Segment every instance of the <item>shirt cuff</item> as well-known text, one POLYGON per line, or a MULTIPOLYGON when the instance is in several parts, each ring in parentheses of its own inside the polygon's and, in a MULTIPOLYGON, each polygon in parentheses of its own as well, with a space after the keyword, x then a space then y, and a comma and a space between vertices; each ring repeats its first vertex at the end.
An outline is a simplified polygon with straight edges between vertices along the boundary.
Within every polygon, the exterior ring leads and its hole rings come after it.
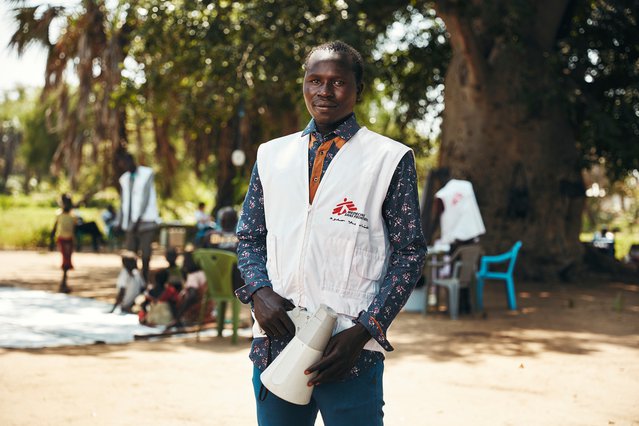
POLYGON ((247 304, 252 302, 252 295, 259 289, 263 287, 272 287, 272 284, 266 280, 261 281, 257 281, 252 283, 247 284, 234 291, 236 296, 242 303, 247 304))
POLYGON ((358 317, 357 322, 361 323, 369 332, 374 340, 375 340, 381 345, 383 349, 389 352, 394 350, 393 346, 387 341, 384 330, 382 328, 375 318, 365 311, 362 311, 358 317))

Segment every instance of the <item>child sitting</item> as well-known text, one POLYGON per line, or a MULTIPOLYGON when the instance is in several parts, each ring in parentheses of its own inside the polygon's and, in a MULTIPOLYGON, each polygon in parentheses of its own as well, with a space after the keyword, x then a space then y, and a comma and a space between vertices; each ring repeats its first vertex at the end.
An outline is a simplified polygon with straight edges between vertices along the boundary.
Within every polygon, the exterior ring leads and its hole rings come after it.
POLYGON ((144 280, 141 273, 137 268, 137 260, 136 256, 133 252, 125 251, 122 255, 122 261, 123 267, 117 279, 116 286, 118 293, 111 312, 114 312, 119 305, 122 312, 130 313, 136 298, 144 289, 144 280))
POLYGON ((142 309, 139 314, 139 318, 141 323, 149 325, 165 325, 171 323, 177 316, 177 309, 179 294, 182 288, 182 270, 177 264, 178 253, 174 248, 169 248, 166 253, 165 257, 169 265, 168 267, 157 272, 154 285, 145 293, 146 299, 142 305, 142 309))
MULTIPOLYGON (((193 323, 199 320, 200 306, 207 288, 207 283, 206 276, 198 264, 194 261, 192 251, 186 251, 183 257, 183 272, 186 277, 184 289, 180 294, 180 303, 178 311, 174 321, 167 325, 167 330, 173 327, 182 327, 184 321, 193 323)), ((212 303, 211 301, 208 311, 211 312, 212 308, 212 303)))

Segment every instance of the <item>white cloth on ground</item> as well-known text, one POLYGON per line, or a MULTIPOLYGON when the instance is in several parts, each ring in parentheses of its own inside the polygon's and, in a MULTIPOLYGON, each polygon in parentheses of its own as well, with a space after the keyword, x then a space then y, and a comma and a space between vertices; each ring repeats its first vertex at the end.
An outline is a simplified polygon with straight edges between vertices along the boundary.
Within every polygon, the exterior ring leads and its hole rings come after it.
POLYGON ((99 342, 110 344, 132 342, 135 335, 156 334, 164 329, 140 325, 137 315, 131 314, 109 314, 111 304, 102 301, 63 294, 4 287, 0 287, 0 347, 9 348, 36 348, 92 344, 99 342))

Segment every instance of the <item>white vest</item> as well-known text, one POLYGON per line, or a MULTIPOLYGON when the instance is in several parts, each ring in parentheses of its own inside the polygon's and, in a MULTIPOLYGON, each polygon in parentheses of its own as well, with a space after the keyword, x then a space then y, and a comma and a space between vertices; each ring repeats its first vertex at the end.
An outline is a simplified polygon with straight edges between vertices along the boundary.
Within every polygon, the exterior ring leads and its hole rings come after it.
POLYGON ((124 230, 128 230, 131 224, 128 223, 129 211, 131 207, 131 220, 134 224, 140 217, 143 222, 151 222, 160 223, 159 215, 157 205, 155 186, 153 180, 154 176, 152 168, 142 166, 138 166, 136 170, 136 175, 133 184, 133 188, 130 188, 130 172, 125 172, 119 179, 122 191, 121 196, 121 210, 122 214, 121 221, 121 225, 124 230), (133 191, 131 206, 129 206, 130 191, 133 191), (141 209, 145 201, 147 201, 146 209, 142 212, 141 209))
MULTIPOLYGON (((377 294, 385 274, 391 249, 382 213, 382 206, 397 165, 410 148, 362 127, 337 153, 322 178, 314 198, 313 204, 309 206, 308 147, 309 137, 298 133, 273 140, 259 147, 257 159, 258 169, 264 193, 264 206, 267 231, 267 271, 274 290, 280 295, 313 312, 324 302, 339 314, 336 333, 354 325, 352 320, 363 310, 367 309, 377 294)), ((384 351, 372 338, 364 348, 371 350, 384 351)), ((263 336, 259 324, 255 323, 254 336, 263 336)))

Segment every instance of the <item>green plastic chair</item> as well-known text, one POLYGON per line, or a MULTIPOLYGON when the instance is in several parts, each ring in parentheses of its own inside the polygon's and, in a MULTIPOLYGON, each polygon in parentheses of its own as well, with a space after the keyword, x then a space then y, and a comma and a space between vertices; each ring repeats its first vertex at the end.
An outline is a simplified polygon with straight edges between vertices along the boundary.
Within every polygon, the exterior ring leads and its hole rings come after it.
POLYGON ((217 249, 198 249, 193 252, 193 259, 203 270, 207 279, 207 290, 201 305, 200 318, 200 323, 198 331, 198 338, 203 322, 205 307, 210 299, 216 302, 217 328, 218 336, 222 336, 222 332, 224 328, 226 305, 228 301, 231 305, 232 309, 232 324, 233 328, 232 343, 237 343, 237 333, 239 324, 240 302, 235 295, 233 291, 233 270, 237 262, 237 254, 228 251, 217 249))

